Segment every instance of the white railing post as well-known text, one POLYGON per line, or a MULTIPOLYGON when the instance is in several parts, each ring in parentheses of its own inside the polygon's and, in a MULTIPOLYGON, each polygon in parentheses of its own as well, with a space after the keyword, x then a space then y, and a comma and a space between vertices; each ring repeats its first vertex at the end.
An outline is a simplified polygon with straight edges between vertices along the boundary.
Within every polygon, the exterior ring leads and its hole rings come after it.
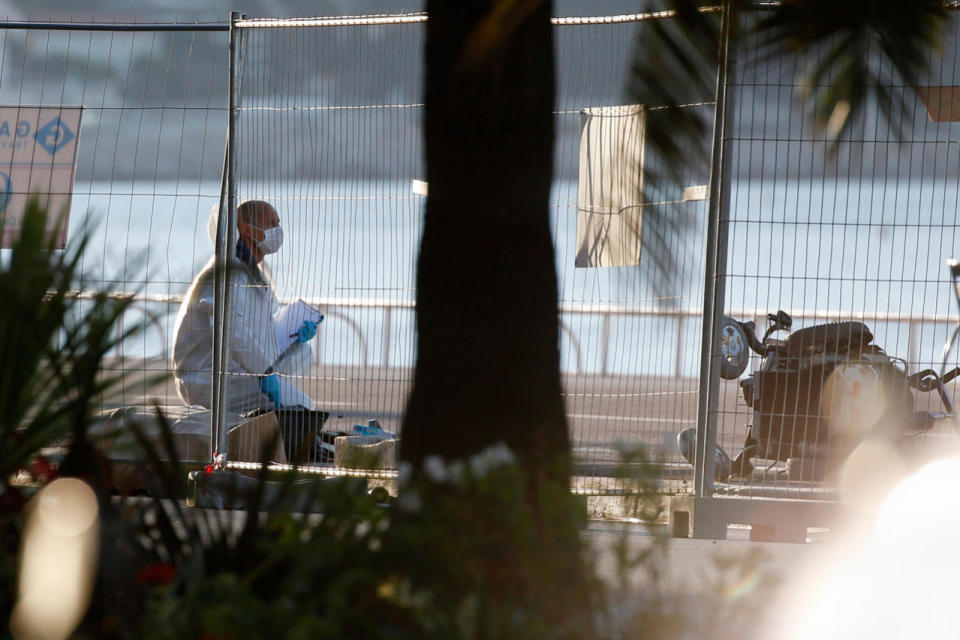
POLYGON ((389 304, 384 306, 384 320, 382 338, 382 355, 381 364, 384 368, 389 367, 390 351, 392 307, 389 304))
POLYGON ((919 361, 918 328, 918 324, 911 316, 908 326, 908 358, 907 362, 919 368, 918 365, 919 361))
POLYGON ((683 371, 684 345, 684 338, 686 318, 683 312, 677 312, 676 316, 677 330, 677 335, 675 347, 675 359, 674 378, 681 378, 683 371))
POLYGON ((608 373, 608 361, 610 334, 610 312, 602 312, 602 318, 601 341, 601 375, 605 377, 608 373))

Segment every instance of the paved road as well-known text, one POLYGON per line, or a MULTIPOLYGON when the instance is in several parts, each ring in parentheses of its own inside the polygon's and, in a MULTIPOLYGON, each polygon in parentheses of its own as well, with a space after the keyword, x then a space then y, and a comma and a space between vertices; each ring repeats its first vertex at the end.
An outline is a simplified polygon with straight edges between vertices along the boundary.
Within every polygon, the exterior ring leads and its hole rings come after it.
MULTIPOLYGON (((576 454, 587 460, 608 462, 615 459, 614 446, 620 443, 631 444, 642 443, 668 456, 671 461, 679 463, 674 444, 676 432, 696 424, 698 391, 696 379, 631 376, 570 375, 564 377, 565 398, 576 454)), ((360 420, 377 417, 388 430, 398 429, 410 384, 411 370, 374 367, 362 368, 316 368, 298 384, 323 408, 333 414, 327 428, 334 430, 347 430, 360 420)), ((167 371, 167 365, 162 362, 114 364, 111 371, 124 373, 128 391, 111 399, 111 404, 144 404, 154 397, 163 405, 179 405, 180 401, 170 381, 149 385, 141 381, 145 376, 167 371)), ((738 437, 742 439, 742 429, 734 426, 739 422, 746 423, 746 415, 728 415, 725 408, 723 434, 725 446, 733 448, 738 437)), ((736 407, 736 384, 724 384, 724 407, 736 407)))
MULTIPOLYGON (((676 450, 676 435, 681 429, 696 426, 698 383, 695 379, 642 376, 569 375, 564 377, 565 397, 575 456, 585 467, 606 476, 618 461, 617 446, 643 444, 652 456, 666 465, 662 487, 667 493, 682 493, 690 489, 692 471, 676 450)), ((317 367, 300 381, 300 386, 315 399, 319 407, 332 412, 326 429, 349 432, 356 423, 376 417, 387 430, 398 430, 412 374, 411 370, 376 367, 360 368, 317 367)), ((141 381, 145 376, 166 370, 166 362, 132 362, 114 369, 124 373, 128 385, 126 394, 111 399, 114 404, 143 404, 145 398, 157 398, 162 405, 179 405, 179 400, 170 381, 149 385, 141 381)), ((752 420, 751 411, 740 397, 737 382, 731 381, 720 384, 718 441, 732 455, 738 451, 744 439, 746 424, 752 420)), ((803 486, 786 482, 775 466, 766 475, 754 477, 749 487, 741 483, 725 486, 724 491, 757 493, 764 487, 774 487, 787 493, 787 497, 801 497, 803 486)), ((957 438, 950 427, 942 426, 913 443, 921 448, 940 450, 957 444, 957 438)), ((596 480, 586 480, 583 488, 601 488, 596 480)), ((923 400, 938 402, 930 393, 923 400)), ((929 408, 921 402, 917 408, 929 408)), ((618 488, 606 482, 606 488, 618 488)), ((930 409, 939 410, 935 403, 930 409)))

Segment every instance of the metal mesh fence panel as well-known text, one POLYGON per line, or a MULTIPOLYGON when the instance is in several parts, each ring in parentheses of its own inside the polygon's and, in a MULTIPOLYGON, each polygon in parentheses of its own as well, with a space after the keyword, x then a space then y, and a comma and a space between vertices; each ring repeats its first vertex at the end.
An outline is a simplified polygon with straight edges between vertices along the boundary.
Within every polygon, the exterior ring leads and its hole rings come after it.
MULTIPOLYGON (((305 393, 317 410, 330 413, 324 430, 350 433, 355 424, 374 419, 392 433, 398 430, 414 364, 414 277, 424 195, 416 181, 424 180, 421 137, 422 53, 425 16, 419 15, 291 20, 245 19, 235 23, 241 34, 240 63, 235 76, 240 95, 236 108, 237 200, 265 200, 276 206, 284 232, 283 250, 266 258, 279 309, 302 300, 327 314, 307 358, 280 374, 291 394, 305 393)), ((690 170, 683 191, 633 195, 642 223, 629 231, 659 235, 661 254, 640 254, 632 266, 578 266, 578 211, 583 211, 584 117, 610 109, 632 109, 624 97, 631 50, 644 18, 628 17, 556 19, 557 131, 555 174, 551 205, 558 274, 564 391, 578 471, 577 488, 584 491, 625 488, 616 477, 622 449, 640 445, 660 464, 667 492, 685 489, 692 471, 677 454, 676 432, 696 424, 703 280, 702 271, 708 173, 690 170)), ((637 173, 657 158, 626 157, 627 170, 637 173)), ((230 375, 230 383, 241 386, 259 373, 230 375)), ((324 470, 322 450, 314 449, 308 459, 324 470)), ((710 102, 689 106, 713 116, 710 102)), ((645 105, 643 118, 655 117, 655 106, 645 105)))
MULTIPOLYGON (((752 52, 765 50, 759 41, 745 42, 738 52, 731 85, 732 111, 731 133, 725 142, 729 150, 731 185, 729 210, 721 214, 730 238, 723 278, 726 314, 740 320, 754 320, 760 338, 769 324, 767 315, 784 309, 793 319, 792 332, 774 331, 776 352, 768 357, 753 356, 749 372, 738 381, 721 381, 716 417, 718 442, 733 455, 747 447, 753 466, 716 485, 720 493, 797 498, 831 496, 848 463, 887 465, 890 460, 864 460, 863 441, 887 443, 899 461, 914 465, 931 451, 956 445, 955 431, 947 421, 931 421, 926 414, 946 411, 941 396, 912 386, 907 376, 926 369, 939 370, 944 342, 955 321, 955 301, 945 260, 957 254, 958 170, 956 128, 946 107, 957 81, 957 20, 952 15, 943 50, 931 52, 926 87, 915 92, 877 57, 871 70, 899 106, 886 118, 874 100, 833 140, 842 112, 824 127, 815 127, 811 114, 816 93, 800 83, 806 67, 830 55, 826 46, 812 62, 783 55, 761 57, 752 52), (864 323, 871 335, 863 335, 859 326, 834 323, 864 323)), ((829 76, 820 81, 825 86, 835 81, 829 76)))
MULTIPOLYGON (((177 308, 193 274, 212 252, 206 224, 208 210, 217 202, 226 130, 226 32, 221 28, 204 25, 60 25, 37 23, 0 24, 0 74, 18 81, 0 83, 0 104, 13 106, 82 107, 81 128, 57 135, 76 136, 76 171, 66 237, 72 242, 87 234, 91 240, 82 262, 83 277, 77 295, 86 300, 97 289, 135 297, 136 302, 117 330, 121 331, 142 322, 146 329, 106 357, 103 375, 123 375, 125 390, 105 399, 102 411, 123 408, 146 415, 155 400, 169 408, 173 419, 190 417, 171 382, 147 383, 154 375, 171 373, 170 348, 177 308)), ((180 426, 192 435, 181 454, 186 458, 206 460, 209 418, 180 426)), ((5 150, 18 143, 8 136, 5 150)))
MULTIPOLYGON (((634 184, 617 214, 633 205, 638 213, 627 235, 636 235, 638 253, 630 264, 603 267, 584 260, 578 240, 578 212, 595 203, 587 202, 584 162, 605 154, 602 149, 585 149, 584 121, 591 114, 624 107, 634 45, 651 27, 640 15, 611 23, 576 22, 557 26, 556 43, 558 79, 557 142, 554 207, 554 234, 560 290, 561 349, 567 411, 576 459, 579 464, 578 490, 616 491, 632 486, 617 476, 632 473, 623 456, 642 447, 647 459, 656 463, 663 492, 686 491, 692 471, 677 453, 677 432, 696 426, 700 357, 700 338, 703 297, 703 254, 708 174, 690 163, 676 192, 661 185, 634 184)), ((625 161, 636 180, 657 170, 660 161, 642 145, 625 161)), ((643 105, 644 126, 658 126, 658 105, 643 105)), ((687 106, 712 118, 712 103, 687 106)), ((618 170, 615 161, 608 161, 599 170, 605 177, 618 170)))
MULTIPOLYGON (((634 486, 621 477, 623 452, 642 446, 667 494, 691 492, 695 471, 680 454, 676 433, 694 427, 704 406, 716 427, 716 443, 740 461, 707 485, 708 493, 758 497, 833 498, 842 470, 864 440, 883 440, 906 465, 958 444, 950 419, 953 381, 938 389, 943 346, 955 323, 955 300, 945 259, 957 256, 957 217, 958 25, 955 14, 919 88, 907 87, 879 56, 871 68, 898 106, 886 116, 873 100, 842 130, 815 127, 811 115, 817 91, 835 81, 827 74, 813 92, 798 79, 812 61, 772 54, 758 41, 741 42, 730 64, 723 172, 730 188, 714 221, 725 239, 717 277, 724 316, 755 323, 758 340, 773 321, 783 326, 769 335, 767 357, 754 354, 744 375, 721 381, 700 379, 705 293, 711 166, 691 156, 677 185, 644 184, 642 177, 662 161, 645 148, 645 128, 656 124, 661 105, 632 105, 625 91, 635 48, 657 15, 554 19, 557 84, 555 170, 550 204, 558 279, 561 367, 580 492, 614 491, 634 486), (618 226, 624 231, 615 251, 588 242, 618 226), (699 395, 716 383, 715 406, 699 395)), ((280 461, 298 458, 325 473, 353 473, 331 463, 332 436, 371 422, 398 434, 414 365, 415 270, 424 198, 422 67, 425 14, 394 16, 235 20, 229 37, 227 25, 2 25, 0 72, 21 82, 0 84, 0 107, 83 108, 79 128, 68 238, 91 234, 78 297, 99 289, 134 295, 137 302, 121 328, 143 321, 147 329, 108 356, 104 374, 122 374, 128 384, 100 408, 145 414, 154 398, 165 407, 183 441, 182 457, 203 460, 226 445, 226 429, 211 438, 211 399, 222 403, 228 429, 247 411, 271 409, 278 390, 284 404, 312 407, 314 413, 280 417, 287 445, 280 461), (284 232, 283 246, 273 254, 265 233, 273 222, 227 208, 245 201, 270 202, 284 232), (214 306, 227 300, 226 311, 222 390, 211 385, 214 306), (298 335, 299 317, 279 336, 277 317, 298 307, 324 314, 315 337, 298 335), (228 295, 215 283, 214 250, 234 263, 228 295), (193 343, 180 342, 190 309, 208 319, 193 343), (227 130, 232 130, 232 166, 223 160, 227 130), (146 382, 155 373, 176 373, 178 381, 146 382), (278 386, 266 391, 262 379, 272 373, 278 386), (233 243, 246 233, 254 252, 233 243)), ((250 432, 230 462, 254 465, 262 432, 250 432)), ((18 121, 0 129, 0 151, 18 149, 18 121)), ((713 120, 717 105, 706 97, 684 107, 713 120)))
MULTIPOLYGON (((422 195, 412 191, 413 180, 422 179, 421 106, 422 24, 369 24, 361 20, 335 26, 297 26, 297 21, 243 21, 240 28, 241 54, 235 77, 240 89, 236 115, 237 201, 267 201, 276 208, 284 234, 283 249, 259 264, 265 281, 232 287, 241 306, 275 294, 277 311, 301 301, 325 314, 315 339, 296 346, 283 359, 284 344, 264 346, 262 369, 273 366, 279 375, 281 402, 329 413, 324 431, 352 434, 355 424, 376 420, 387 432, 398 432, 414 358, 414 272, 420 231, 422 195)), ((237 402, 250 404, 263 395, 256 382, 264 371, 239 371, 229 380, 234 389, 248 387, 247 398, 231 390, 237 402)), ((293 418, 283 429, 286 441, 312 441, 323 418, 315 415, 310 427, 293 418)), ((310 444, 300 462, 321 463, 328 459, 323 449, 310 444)), ((264 318, 265 325, 249 327, 255 333, 273 333, 274 319, 264 318)))

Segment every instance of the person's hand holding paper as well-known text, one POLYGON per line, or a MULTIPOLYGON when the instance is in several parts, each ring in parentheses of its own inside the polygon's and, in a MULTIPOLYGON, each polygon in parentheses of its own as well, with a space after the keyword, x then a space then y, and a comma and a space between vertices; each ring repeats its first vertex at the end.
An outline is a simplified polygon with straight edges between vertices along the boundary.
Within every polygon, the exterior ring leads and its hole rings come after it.
POLYGON ((299 328, 296 333, 297 334, 296 341, 299 345, 307 342, 316 336, 318 325, 318 323, 310 320, 304 320, 303 324, 299 328))
POLYGON ((306 303, 302 299, 281 309, 277 314, 275 321, 278 352, 282 353, 294 343, 304 343, 315 337, 317 330, 317 325, 323 321, 324 317, 320 311, 306 303))

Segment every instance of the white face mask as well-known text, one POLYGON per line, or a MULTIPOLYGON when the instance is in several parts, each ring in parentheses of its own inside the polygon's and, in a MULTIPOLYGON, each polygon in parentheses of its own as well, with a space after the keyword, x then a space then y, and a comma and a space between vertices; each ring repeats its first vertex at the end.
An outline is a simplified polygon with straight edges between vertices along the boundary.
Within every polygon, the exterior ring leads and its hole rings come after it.
POLYGON ((283 234, 281 226, 277 226, 263 230, 264 234, 264 238, 257 243, 258 249, 264 254, 271 254, 277 252, 283 244, 283 234))

